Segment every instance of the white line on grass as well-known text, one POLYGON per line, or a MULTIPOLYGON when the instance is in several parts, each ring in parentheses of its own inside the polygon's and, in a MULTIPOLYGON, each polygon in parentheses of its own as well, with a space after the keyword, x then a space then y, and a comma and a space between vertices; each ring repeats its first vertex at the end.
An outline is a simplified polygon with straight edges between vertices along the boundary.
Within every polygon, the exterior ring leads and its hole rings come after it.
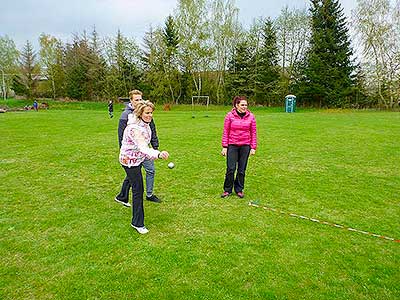
POLYGON ((292 217, 303 219, 322 224, 327 225, 338 228, 371 236, 395 242, 400 243, 400 239, 397 239, 377 234, 352 228, 337 224, 328 222, 326 221, 321 221, 317 219, 311 218, 293 213, 290 213, 265 206, 259 205, 258 203, 254 202, 249 202, 249 206, 257 207, 262 208, 265 210, 269 210, 275 212, 279 212, 279 213, 288 215, 292 217))

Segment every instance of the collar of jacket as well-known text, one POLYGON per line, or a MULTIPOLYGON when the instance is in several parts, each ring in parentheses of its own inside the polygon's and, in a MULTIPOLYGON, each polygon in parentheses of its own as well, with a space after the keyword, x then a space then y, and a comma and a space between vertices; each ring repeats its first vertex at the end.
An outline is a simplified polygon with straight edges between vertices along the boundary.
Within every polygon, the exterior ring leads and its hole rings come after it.
MULTIPOLYGON (((235 106, 231 111, 234 116, 236 117, 240 117, 237 112, 235 106)), ((248 110, 246 110, 246 112, 244 116, 242 117, 244 118, 250 115, 250 111, 248 110)))
POLYGON ((141 127, 144 127, 145 125, 149 125, 140 118, 139 118, 133 113, 132 113, 128 115, 128 121, 127 123, 128 125, 135 124, 141 127))

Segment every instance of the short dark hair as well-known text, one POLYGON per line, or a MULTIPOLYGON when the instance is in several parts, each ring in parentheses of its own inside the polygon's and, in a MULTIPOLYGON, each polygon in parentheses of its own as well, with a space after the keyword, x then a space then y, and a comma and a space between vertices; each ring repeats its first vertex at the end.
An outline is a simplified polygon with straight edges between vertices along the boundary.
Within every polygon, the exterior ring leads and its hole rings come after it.
POLYGON ((244 100, 247 101, 247 100, 246 96, 235 96, 233 99, 232 103, 234 108, 235 106, 236 108, 236 105, 240 103, 240 101, 244 100))

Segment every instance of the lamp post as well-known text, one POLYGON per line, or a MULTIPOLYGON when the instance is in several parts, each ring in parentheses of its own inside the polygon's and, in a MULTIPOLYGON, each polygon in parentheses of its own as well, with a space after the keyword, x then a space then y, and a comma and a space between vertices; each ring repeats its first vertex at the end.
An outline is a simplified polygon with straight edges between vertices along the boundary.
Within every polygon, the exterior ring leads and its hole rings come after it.
POLYGON ((3 68, 1 67, 0 67, 2 74, 2 87, 3 95, 3 99, 6 100, 6 89, 5 84, 5 80, 4 76, 5 77, 3 68))

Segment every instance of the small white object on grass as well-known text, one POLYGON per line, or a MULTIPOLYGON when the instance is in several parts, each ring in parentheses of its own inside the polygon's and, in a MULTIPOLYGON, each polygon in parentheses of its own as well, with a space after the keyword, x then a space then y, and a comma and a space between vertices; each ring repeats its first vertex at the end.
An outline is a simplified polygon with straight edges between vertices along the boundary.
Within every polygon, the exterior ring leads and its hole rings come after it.
POLYGON ((175 166, 173 162, 169 162, 171 163, 168 163, 168 168, 173 169, 174 167, 175 166))

